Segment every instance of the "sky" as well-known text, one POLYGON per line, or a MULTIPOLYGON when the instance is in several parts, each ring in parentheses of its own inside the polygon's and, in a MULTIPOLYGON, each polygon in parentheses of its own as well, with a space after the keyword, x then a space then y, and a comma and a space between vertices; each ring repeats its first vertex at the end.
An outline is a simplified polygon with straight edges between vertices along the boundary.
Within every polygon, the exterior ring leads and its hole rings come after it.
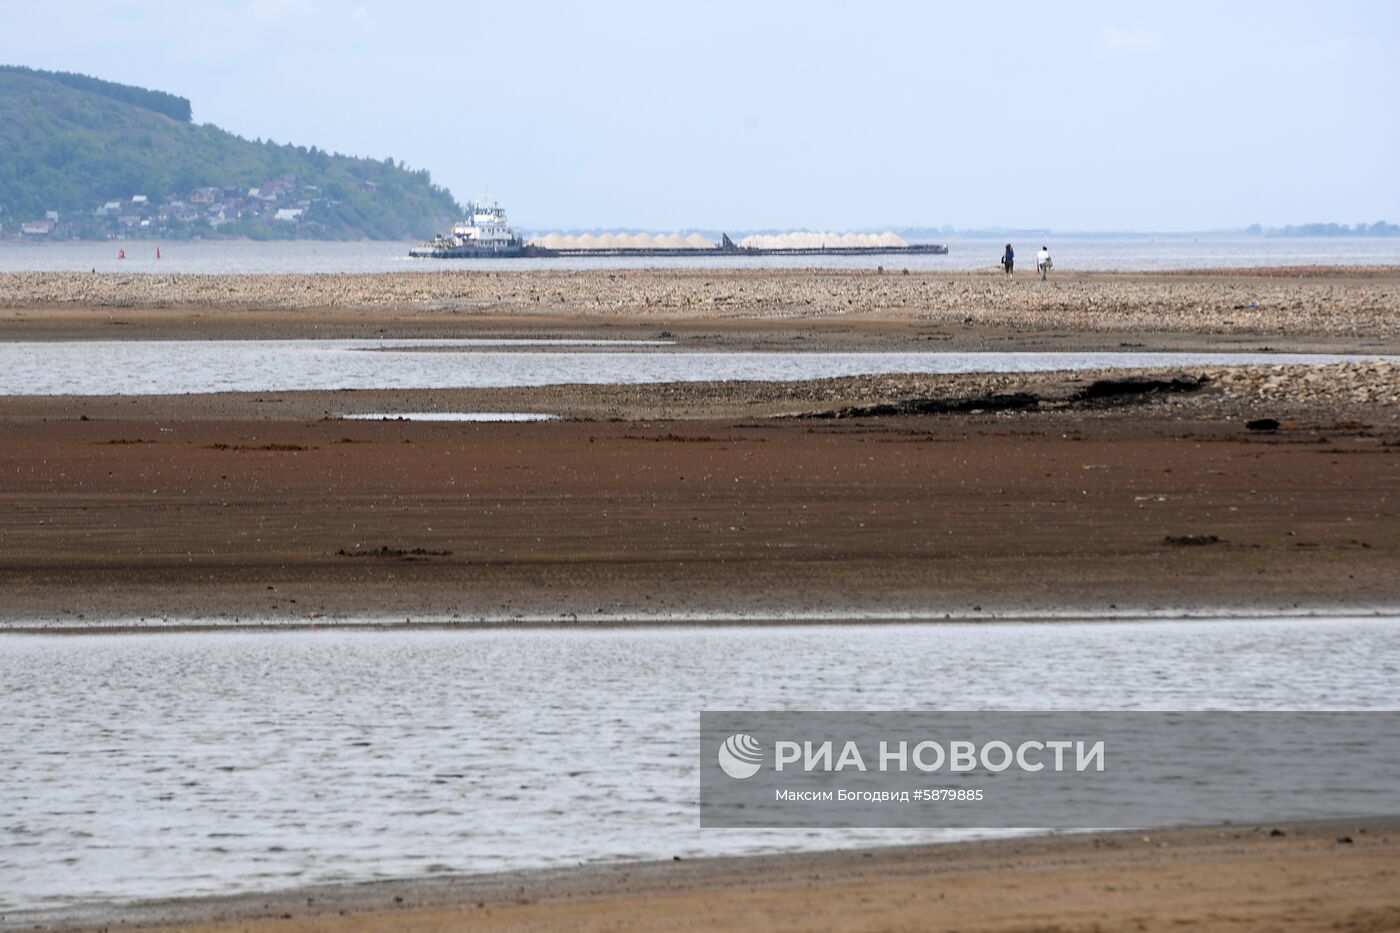
POLYGON ((474 3, 386 0, 0 0, 0 63, 78 72, 191 98, 195 119, 246 136, 398 161, 429 172, 462 202, 490 192, 523 229, 856 229, 919 226, 1046 228, 1062 231, 1194 231, 1309 222, 1400 221, 1400 2, 1095 3, 845 2, 830 0, 474 3))

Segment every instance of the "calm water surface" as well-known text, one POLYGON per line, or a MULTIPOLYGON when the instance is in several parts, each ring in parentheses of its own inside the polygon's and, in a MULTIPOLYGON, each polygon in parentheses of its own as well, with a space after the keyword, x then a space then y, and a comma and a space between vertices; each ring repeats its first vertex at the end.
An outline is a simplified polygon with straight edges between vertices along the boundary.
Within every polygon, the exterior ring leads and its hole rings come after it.
POLYGON ((1011 238, 1027 269, 1034 271, 1033 254, 1043 244, 1049 246, 1059 270, 1140 270, 1313 264, 1332 265, 1400 264, 1400 238, 1303 237, 1278 238, 1210 234, 1198 235, 978 237, 955 236, 939 240, 951 248, 948 255, 715 258, 702 257, 475 260, 413 260, 406 255, 412 243, 370 242, 351 243, 219 241, 171 242, 143 241, 105 242, 0 243, 0 271, 85 271, 219 274, 431 272, 447 269, 481 270, 662 268, 908 268, 912 270, 960 270, 997 267, 1006 240, 1011 238), (126 250, 127 260, 117 260, 118 249, 126 250))
POLYGON ((297 340, 0 342, 0 395, 134 395, 312 390, 538 386, 556 384, 632 384, 695 381, 752 380, 786 381, 886 373, 1020 372, 1263 363, 1324 363, 1358 358, 1333 355, 1252 353, 834 352, 694 352, 665 349, 652 342, 569 350, 567 341, 542 342, 463 340, 297 340))
POLYGON ((701 709, 1394 709, 1400 677, 1400 619, 695 628, 575 631, 344 631, 0 637, 0 913, 118 899, 262 890, 315 883, 627 860, 961 838, 959 831, 702 831, 697 827, 695 745, 701 709))

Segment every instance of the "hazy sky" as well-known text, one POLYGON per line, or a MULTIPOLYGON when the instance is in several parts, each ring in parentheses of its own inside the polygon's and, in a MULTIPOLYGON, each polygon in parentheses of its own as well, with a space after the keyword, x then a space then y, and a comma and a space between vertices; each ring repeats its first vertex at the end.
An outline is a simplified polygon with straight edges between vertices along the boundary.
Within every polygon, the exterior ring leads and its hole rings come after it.
POLYGON ((426 169, 462 201, 491 189, 521 227, 761 228, 852 228, 916 225, 1051 227, 1060 230, 1188 230, 1315 221, 1400 220, 1400 2, 1151 3, 883 3, 656 0, 650 3, 268 0, 0 0, 0 62, 80 72, 190 97, 195 118, 243 135, 395 160, 426 169))

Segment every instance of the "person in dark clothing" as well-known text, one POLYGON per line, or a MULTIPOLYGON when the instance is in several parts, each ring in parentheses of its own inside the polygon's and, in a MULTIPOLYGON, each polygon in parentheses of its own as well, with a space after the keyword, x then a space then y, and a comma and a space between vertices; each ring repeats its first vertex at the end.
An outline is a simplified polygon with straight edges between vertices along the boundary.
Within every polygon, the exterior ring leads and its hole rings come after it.
POLYGON ((1004 255, 1001 260, 1006 274, 1013 274, 1014 260, 1015 256, 1012 244, 1006 244, 1004 255))

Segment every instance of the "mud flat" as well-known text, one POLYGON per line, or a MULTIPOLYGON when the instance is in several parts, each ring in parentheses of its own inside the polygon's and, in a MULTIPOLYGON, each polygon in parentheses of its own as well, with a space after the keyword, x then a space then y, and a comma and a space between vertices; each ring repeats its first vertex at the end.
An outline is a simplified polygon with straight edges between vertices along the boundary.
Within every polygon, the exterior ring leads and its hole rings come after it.
MULTIPOLYGON (((89 922, 80 914, 49 918, 49 929, 183 930, 198 933, 233 931, 438 931, 454 929, 543 931, 901 929, 979 931, 1040 930, 1383 930, 1400 926, 1400 833, 1392 820, 1074 835, 784 856, 709 859, 308 889, 275 894, 156 903, 106 910, 89 922)), ((19 917, 13 928, 32 926, 36 918, 19 917)))
POLYGON ((551 617, 571 624, 620 614, 914 612, 930 618, 1036 614, 1052 609, 1127 613, 1206 609, 1364 611, 1399 604, 1400 366, 1360 362, 1341 365, 1121 373, 870 377, 812 382, 548 387, 532 389, 2 399, 0 580, 7 626, 73 626, 116 617, 291 620, 551 617), (343 413, 398 411, 545 412, 564 419, 536 424, 343 420, 343 413))

